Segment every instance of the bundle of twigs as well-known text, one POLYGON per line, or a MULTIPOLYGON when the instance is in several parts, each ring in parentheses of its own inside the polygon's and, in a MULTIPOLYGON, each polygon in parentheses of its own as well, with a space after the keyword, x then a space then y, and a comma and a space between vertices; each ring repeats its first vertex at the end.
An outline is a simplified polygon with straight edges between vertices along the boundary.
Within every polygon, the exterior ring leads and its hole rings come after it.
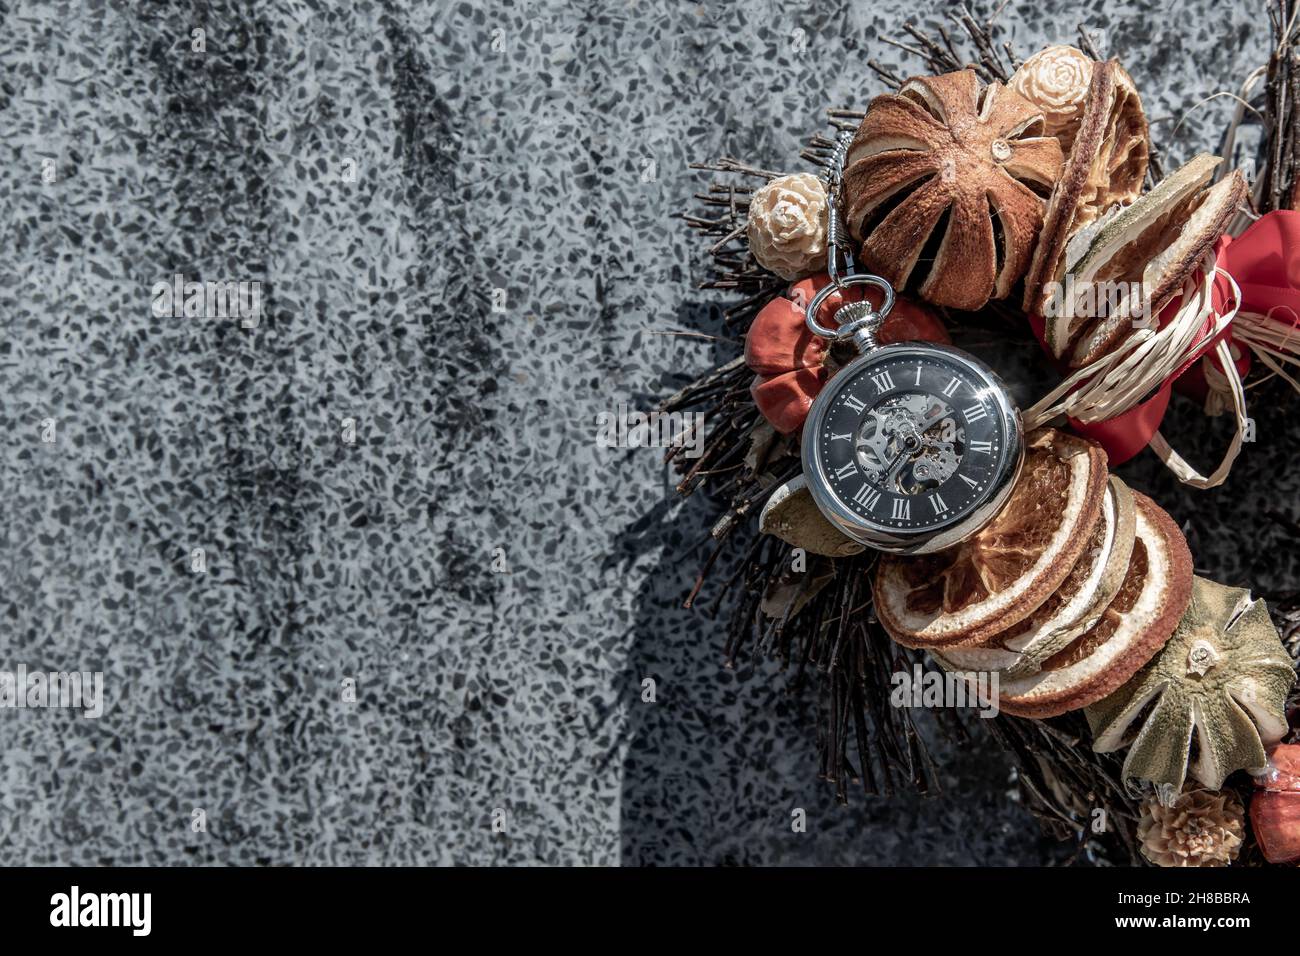
MULTIPOLYGON (((963 3, 948 15, 953 22, 953 28, 941 26, 931 36, 910 23, 902 27, 906 40, 881 37, 886 44, 899 48, 921 60, 928 71, 935 74, 966 69, 973 69, 983 82, 997 81, 1005 84, 1020 61, 1008 42, 998 44, 993 35, 994 23, 1010 0, 1003 0, 986 20, 979 21, 963 3), (970 52, 960 52, 964 45, 970 52)), ((868 66, 894 88, 902 85, 904 79, 875 59, 868 59, 868 66)))
POLYGON ((1300 209, 1300 185, 1296 174, 1300 164, 1300 136, 1297 127, 1297 115, 1300 111, 1300 49, 1296 46, 1300 38, 1300 0, 1271 0, 1269 13, 1276 42, 1268 64, 1265 93, 1266 98, 1267 170, 1262 212, 1278 209, 1300 209))
MULTIPOLYGON (((724 659, 729 668, 773 658, 793 672, 795 688, 816 681, 819 691, 818 747, 822 774, 844 802, 854 786, 869 794, 888 794, 903 789, 932 793, 940 786, 935 766, 910 709, 890 704, 891 675, 927 663, 925 656, 894 644, 874 617, 869 584, 873 553, 833 561, 809 556, 807 567, 795 568, 793 548, 778 539, 758 533, 753 522, 770 493, 800 471, 798 456, 761 447, 762 420, 749 393, 752 374, 739 356, 682 389, 661 405, 662 411, 702 411, 711 425, 701 456, 688 462, 675 448, 667 453, 680 464, 679 492, 685 496, 703 488, 726 506, 703 540, 708 550, 686 605, 695 605, 722 556, 733 548, 735 572, 713 589, 711 609, 730 608, 724 659)), ((1076 712, 1046 722, 1001 716, 971 721, 952 709, 933 710, 939 733, 960 744, 981 724, 1014 759, 1022 798, 1051 833, 1076 842, 1076 856, 1141 863, 1134 833, 1141 796, 1123 785, 1120 755, 1093 753, 1082 714, 1076 712)), ((712 271, 700 287, 727 291, 738 298, 723 313, 728 329, 742 334, 759 310, 787 287, 785 282, 758 266, 746 242, 747 212, 752 190, 782 173, 728 157, 692 167, 730 177, 695 195, 703 209, 681 217, 707 240, 712 271)), ((920 58, 930 73, 972 68, 984 79, 1006 81, 1019 62, 1009 44, 995 42, 993 18, 980 22, 963 5, 952 15, 956 28, 931 34, 905 26, 907 39, 888 41, 920 58)), ((1270 109, 1298 102, 1292 90, 1300 75, 1290 41, 1297 0, 1277 0, 1276 21, 1287 26, 1270 69, 1270 109)), ((856 129, 865 113, 841 107, 827 112, 831 134, 815 133, 800 156, 813 167, 826 167, 838 132, 856 129)), ((1272 174, 1289 197, 1295 177, 1295 125, 1289 114, 1274 127, 1281 143, 1272 174)), ((905 79, 874 60, 870 68, 896 89, 905 79)), ((1300 611, 1292 610, 1298 621, 1287 647, 1300 657, 1300 611)), ((1097 57, 1086 30, 1080 26, 1080 48, 1097 57)))

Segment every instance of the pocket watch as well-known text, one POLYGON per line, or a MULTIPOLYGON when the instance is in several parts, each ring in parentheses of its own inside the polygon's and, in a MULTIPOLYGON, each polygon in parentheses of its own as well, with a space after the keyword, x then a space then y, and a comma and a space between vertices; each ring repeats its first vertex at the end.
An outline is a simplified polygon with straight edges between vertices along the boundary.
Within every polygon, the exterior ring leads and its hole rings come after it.
MULTIPOLYGON (((838 274, 837 162, 833 158, 828 225, 829 269, 832 280, 806 306, 806 323, 813 333, 835 343, 852 343, 860 354, 831 378, 811 405, 801 438, 803 471, 813 499, 825 517, 850 539, 879 550, 916 554, 943 550, 975 534, 995 516, 1010 495, 1023 463, 1024 441, 1020 415, 1005 385, 987 364, 955 348, 923 341, 878 345, 875 335, 894 304, 895 292, 880 276, 860 274, 838 274), (829 295, 850 286, 878 287, 884 294, 879 308, 866 301, 848 303, 837 309, 833 330, 818 322, 818 309, 829 295)), ((836 156, 842 162, 843 139, 836 156)))

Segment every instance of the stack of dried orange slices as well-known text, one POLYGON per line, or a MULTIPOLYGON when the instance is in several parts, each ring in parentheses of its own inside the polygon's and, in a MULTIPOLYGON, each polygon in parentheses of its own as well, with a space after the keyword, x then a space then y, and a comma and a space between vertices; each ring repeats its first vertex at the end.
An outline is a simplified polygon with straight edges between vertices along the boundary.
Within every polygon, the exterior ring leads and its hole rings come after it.
POLYGON ((1087 706, 1118 689, 1158 652, 1174 631, 1191 597, 1193 569, 1187 543, 1173 519, 1153 502, 1107 473, 1105 452, 1091 442, 1053 429, 1043 429, 1029 436, 1024 467, 1010 498, 996 518, 972 539, 937 555, 881 557, 873 584, 876 614, 888 633, 902 645, 928 650, 945 669, 999 672, 1001 710, 1014 715, 1044 719, 1087 706))

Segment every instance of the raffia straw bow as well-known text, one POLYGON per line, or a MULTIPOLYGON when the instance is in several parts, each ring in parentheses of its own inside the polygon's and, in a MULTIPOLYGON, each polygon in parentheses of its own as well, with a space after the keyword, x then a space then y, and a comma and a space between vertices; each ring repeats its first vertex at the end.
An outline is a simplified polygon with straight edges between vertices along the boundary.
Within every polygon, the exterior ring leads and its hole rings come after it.
POLYGON ((1240 311, 1233 327, 1233 341, 1244 343, 1264 365, 1287 382, 1291 387, 1300 393, 1300 382, 1284 369, 1284 364, 1300 370, 1300 329, 1293 314, 1290 321, 1280 321, 1271 314, 1240 311))
MULTIPOLYGON (((1063 415, 1088 424, 1114 418, 1141 404, 1179 368, 1207 350, 1205 343, 1214 340, 1234 319, 1241 292, 1234 279, 1224 271, 1232 289, 1233 308, 1224 314, 1214 313, 1214 323, 1208 334, 1199 340, 1197 334, 1213 311, 1212 289, 1217 270, 1214 255, 1207 253, 1196 273, 1184 285, 1182 303, 1173 317, 1161 328, 1139 328, 1110 353, 1073 373, 1024 414, 1024 427, 1029 431, 1063 415)), ((1174 451, 1158 430, 1148 445, 1183 483, 1203 489, 1222 484, 1239 452, 1248 425, 1244 389, 1226 342, 1219 341, 1214 348, 1223 363, 1226 391, 1237 418, 1237 429, 1221 462, 1208 478, 1201 474, 1174 451)))

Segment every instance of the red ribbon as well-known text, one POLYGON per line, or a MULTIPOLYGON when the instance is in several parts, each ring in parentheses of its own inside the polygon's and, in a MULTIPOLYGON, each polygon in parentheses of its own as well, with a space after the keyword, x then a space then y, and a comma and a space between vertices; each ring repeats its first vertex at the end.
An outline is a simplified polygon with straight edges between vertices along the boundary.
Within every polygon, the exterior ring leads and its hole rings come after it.
MULTIPOLYGON (((1232 275, 1241 289, 1240 309, 1245 312, 1261 313, 1295 324, 1300 320, 1300 211, 1274 211, 1263 216, 1235 239, 1224 235, 1215 246, 1216 266, 1232 275)), ((1232 309, 1232 292, 1227 279, 1220 273, 1215 276, 1212 292, 1213 310, 1196 336, 1191 357, 1181 365, 1144 402, 1113 418, 1088 424, 1069 418, 1069 426, 1077 433, 1103 445, 1113 466, 1123 463, 1141 451, 1156 433, 1166 412, 1176 383, 1179 392, 1203 402, 1208 387, 1200 358, 1209 353, 1209 361, 1220 367, 1219 358, 1212 353, 1220 337, 1231 344, 1231 324, 1212 340, 1210 336, 1216 315, 1232 309)), ((1181 303, 1181 296, 1168 304, 1157 317, 1161 328, 1175 315, 1181 303)), ((1029 316, 1032 330, 1046 352, 1043 317, 1029 316)), ((1243 349, 1235 364, 1239 373, 1244 376, 1250 365, 1250 351, 1243 349)))

